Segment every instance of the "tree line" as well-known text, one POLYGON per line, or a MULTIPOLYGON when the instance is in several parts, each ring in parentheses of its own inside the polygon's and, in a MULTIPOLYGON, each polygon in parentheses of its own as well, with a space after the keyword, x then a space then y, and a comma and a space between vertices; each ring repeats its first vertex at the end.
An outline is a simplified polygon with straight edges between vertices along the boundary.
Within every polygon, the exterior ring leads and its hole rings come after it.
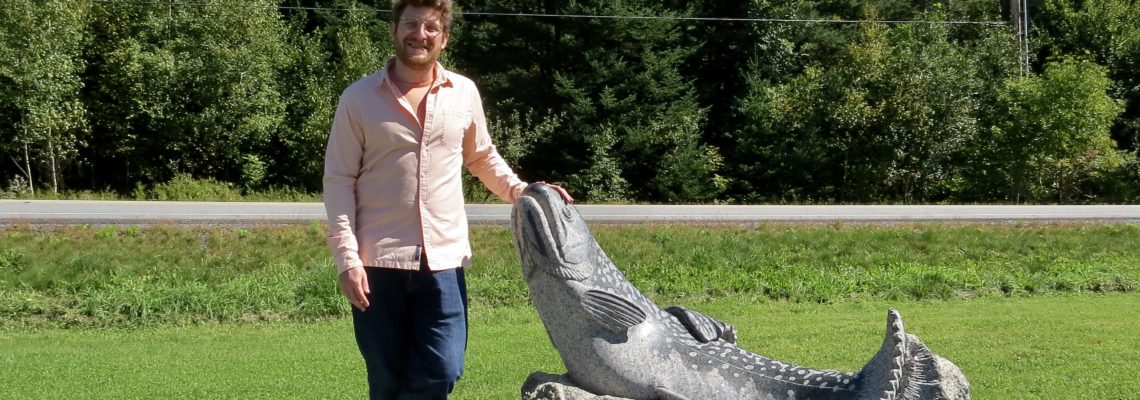
MULTIPOLYGON (((1140 202, 1140 3, 1128 0, 1030 0, 1030 36, 1026 47, 1013 35, 1008 0, 760 0, 737 2, 708 0, 459 0, 460 12, 443 63, 478 82, 497 148, 524 179, 561 182, 583 200, 690 203, 827 202, 1140 202)), ((101 0, 8 0, 0 10, 0 190, 131 192, 180 178, 209 179, 250 191, 278 188, 308 192, 320 191, 324 147, 338 95, 349 83, 378 69, 391 54, 387 1, 327 0, 169 1, 101 0)), ((488 196, 469 181, 468 195, 479 200, 488 196)))

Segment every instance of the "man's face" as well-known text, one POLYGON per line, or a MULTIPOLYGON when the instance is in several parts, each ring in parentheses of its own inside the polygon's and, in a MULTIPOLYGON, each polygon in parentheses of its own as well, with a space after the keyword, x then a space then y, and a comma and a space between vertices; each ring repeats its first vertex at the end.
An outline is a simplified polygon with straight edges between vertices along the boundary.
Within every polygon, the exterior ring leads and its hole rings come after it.
POLYGON ((440 13, 433 8, 409 6, 404 11, 392 30, 394 44, 397 56, 403 65, 416 70, 430 69, 434 66, 441 52, 446 46, 449 34, 443 30, 440 13))

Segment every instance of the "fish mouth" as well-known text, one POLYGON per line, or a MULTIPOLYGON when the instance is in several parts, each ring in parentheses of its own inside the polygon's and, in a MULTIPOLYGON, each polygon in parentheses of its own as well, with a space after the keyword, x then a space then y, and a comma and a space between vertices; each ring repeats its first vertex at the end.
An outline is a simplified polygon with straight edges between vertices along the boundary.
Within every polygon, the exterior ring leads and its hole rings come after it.
POLYGON ((576 280, 582 280, 588 277, 590 268, 587 262, 592 237, 576 208, 572 204, 567 204, 560 194, 542 183, 530 184, 514 204, 511 219, 516 245, 518 249, 525 278, 529 281, 536 271, 541 268, 559 277, 576 280))

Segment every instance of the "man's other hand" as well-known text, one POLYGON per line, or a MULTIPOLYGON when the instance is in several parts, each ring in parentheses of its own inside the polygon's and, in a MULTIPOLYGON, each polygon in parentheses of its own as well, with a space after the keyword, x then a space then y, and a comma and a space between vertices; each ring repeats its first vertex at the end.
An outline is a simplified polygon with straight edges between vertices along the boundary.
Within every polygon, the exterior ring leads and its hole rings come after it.
POLYGON ((354 307, 363 312, 369 305, 368 295, 370 292, 367 275, 363 267, 357 267, 346 270, 339 274, 338 285, 342 293, 354 307))

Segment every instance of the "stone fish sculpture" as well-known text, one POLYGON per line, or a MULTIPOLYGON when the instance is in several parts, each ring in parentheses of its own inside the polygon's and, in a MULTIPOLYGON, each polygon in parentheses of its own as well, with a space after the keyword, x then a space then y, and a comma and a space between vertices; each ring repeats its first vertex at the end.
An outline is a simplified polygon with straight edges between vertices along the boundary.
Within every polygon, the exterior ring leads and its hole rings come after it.
MULTIPOLYGON (((622 275, 594 239, 576 208, 543 184, 531 184, 514 205, 511 222, 523 272, 533 302, 567 370, 565 379, 547 379, 550 384, 566 385, 568 380, 576 391, 586 390, 601 399, 627 398, 632 399, 702 400, 713 399, 969 399, 969 384, 955 365, 931 352, 916 336, 905 333, 897 310, 888 311, 887 334, 880 350, 861 371, 854 373, 810 369, 773 360, 736 347, 733 327, 699 313, 679 307, 662 310, 646 298, 622 275)), ((534 386, 550 375, 535 373, 523 388, 525 398, 550 398, 534 394, 534 386)))

